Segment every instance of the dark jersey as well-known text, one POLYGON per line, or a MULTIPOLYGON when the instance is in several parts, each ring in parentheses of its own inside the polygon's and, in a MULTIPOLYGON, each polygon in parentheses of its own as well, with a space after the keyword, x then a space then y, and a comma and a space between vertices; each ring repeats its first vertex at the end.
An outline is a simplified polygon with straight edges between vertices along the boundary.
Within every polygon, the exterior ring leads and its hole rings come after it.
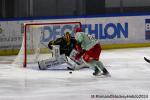
POLYGON ((62 37, 57 39, 53 41, 50 41, 48 45, 48 46, 51 50, 51 45, 59 45, 60 47, 60 54, 66 54, 64 55, 69 56, 73 48, 74 50, 76 43, 76 42, 75 38, 71 37, 70 41, 68 42, 62 37))

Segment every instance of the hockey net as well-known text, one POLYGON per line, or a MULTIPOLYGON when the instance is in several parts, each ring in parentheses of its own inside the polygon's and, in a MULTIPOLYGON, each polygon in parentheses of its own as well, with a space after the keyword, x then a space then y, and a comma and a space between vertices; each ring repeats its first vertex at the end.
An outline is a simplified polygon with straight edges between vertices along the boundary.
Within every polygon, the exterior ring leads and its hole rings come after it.
POLYGON ((13 64, 17 65, 21 67, 26 67, 29 65, 27 64, 36 63, 41 60, 51 58, 52 56, 52 52, 48 47, 48 45, 49 41, 54 40, 64 35, 65 32, 69 32, 73 37, 74 33, 74 29, 78 27, 81 27, 81 23, 79 22, 59 22, 55 23, 25 23, 24 26, 24 32, 22 45, 17 57, 16 58, 13 64))

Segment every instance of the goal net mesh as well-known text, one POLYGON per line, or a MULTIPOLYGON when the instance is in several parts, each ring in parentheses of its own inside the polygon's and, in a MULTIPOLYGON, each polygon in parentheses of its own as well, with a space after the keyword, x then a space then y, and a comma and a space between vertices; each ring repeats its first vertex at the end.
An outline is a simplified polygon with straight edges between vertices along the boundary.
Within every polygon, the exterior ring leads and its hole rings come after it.
POLYGON ((14 64, 18 66, 25 67, 29 64, 33 63, 37 63, 39 61, 53 57, 51 52, 52 52, 48 47, 48 45, 49 41, 56 40, 54 39, 59 38, 63 36, 65 32, 69 32, 73 37, 74 33, 74 29, 81 26, 80 22, 63 22, 59 23, 32 23, 24 24, 24 32, 22 45, 17 57, 16 58, 13 63, 14 64))

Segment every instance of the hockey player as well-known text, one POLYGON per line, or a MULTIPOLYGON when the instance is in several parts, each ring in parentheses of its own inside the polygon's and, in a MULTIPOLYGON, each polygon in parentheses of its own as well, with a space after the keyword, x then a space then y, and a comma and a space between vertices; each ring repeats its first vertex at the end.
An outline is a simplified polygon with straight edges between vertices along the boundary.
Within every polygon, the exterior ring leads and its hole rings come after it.
MULTIPOLYGON (((71 66, 72 64, 68 62, 67 55, 68 57, 74 48, 75 48, 76 40, 72 37, 71 36, 69 32, 67 32, 64 34, 65 35, 61 37, 56 39, 57 40, 50 41, 48 44, 48 48, 52 50, 53 50, 54 57, 50 59, 46 59, 38 62, 39 66, 39 69, 44 70, 48 69, 46 68, 51 68, 58 65, 65 63, 69 64, 71 66)), ((68 68, 69 70, 69 67, 68 68)))
POLYGON ((77 43, 78 45, 76 47, 78 52, 79 52, 76 56, 75 58, 78 59, 82 57, 84 62, 90 67, 93 69, 94 69, 93 75, 95 75, 96 76, 101 74, 101 70, 103 72, 102 75, 109 75, 109 73, 100 60, 99 62, 99 57, 101 52, 101 48, 100 43, 98 40, 92 39, 89 38, 88 34, 84 33, 81 28, 78 28, 74 31, 76 31, 75 36, 76 41, 77 39, 77 43))
POLYGON ((69 32, 66 32, 63 37, 61 37, 53 41, 50 41, 48 45, 49 49, 52 49, 52 45, 59 45, 60 47, 60 54, 66 54, 64 55, 69 56, 72 50, 75 48, 76 40, 72 37, 71 36, 69 32))

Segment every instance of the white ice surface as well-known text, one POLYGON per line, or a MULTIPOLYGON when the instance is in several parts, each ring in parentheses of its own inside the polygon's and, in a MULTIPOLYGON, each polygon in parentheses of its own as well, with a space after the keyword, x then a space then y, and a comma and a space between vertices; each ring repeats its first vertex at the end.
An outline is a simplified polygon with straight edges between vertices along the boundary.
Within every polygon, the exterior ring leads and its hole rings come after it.
MULTIPOLYGON (((22 68, 11 66, 11 64, 0 64, 0 100, 150 100, 150 63, 145 62, 143 58, 145 56, 150 59, 150 47, 147 48, 127 49, 110 50, 102 51, 101 60, 107 67, 112 77, 103 78, 97 77, 92 76, 93 70, 89 69, 79 70, 81 71, 75 71, 71 74, 69 74, 69 71, 63 70, 50 70, 42 71, 38 70, 37 65, 31 65, 27 68, 22 68), (131 95, 148 95, 148 98, 135 98, 133 99, 129 98, 123 99, 125 98, 91 98, 91 95, 99 95, 97 96, 106 95, 124 95, 122 96, 131 95)), ((7 58, 6 56, 2 58, 7 58)), ((64 67, 65 65, 61 66, 64 67)))

